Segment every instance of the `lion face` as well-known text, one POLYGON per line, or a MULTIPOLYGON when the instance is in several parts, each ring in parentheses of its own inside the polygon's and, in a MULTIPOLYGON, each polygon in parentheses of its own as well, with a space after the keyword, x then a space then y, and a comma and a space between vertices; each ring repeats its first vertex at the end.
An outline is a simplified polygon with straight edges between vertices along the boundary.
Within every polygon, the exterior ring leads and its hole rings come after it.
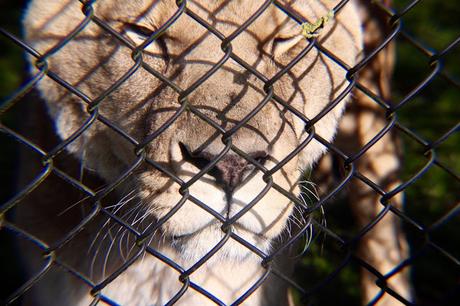
MULTIPOLYGON (((342 92, 349 84, 345 77, 346 70, 314 47, 284 74, 278 73, 310 44, 301 34, 300 26, 272 4, 244 30, 233 35, 262 5, 264 1, 186 1, 187 11, 182 11, 175 1, 130 1, 126 2, 98 1, 93 5, 95 16, 109 24, 124 40, 117 39, 92 21, 78 35, 57 52, 47 58, 49 69, 88 97, 86 102, 47 77, 40 82, 39 89, 46 100, 58 134, 64 139, 69 138, 89 117, 87 101, 90 111, 97 110, 99 119, 67 148, 108 182, 112 182, 141 157, 146 159, 126 181, 136 192, 146 215, 163 225, 158 229, 184 258, 199 259, 223 239, 229 239, 218 254, 225 257, 246 258, 249 250, 234 239, 237 235, 266 253, 269 249, 271 241, 283 231, 295 205, 287 194, 296 195, 301 170, 312 165, 326 149, 315 139, 304 145, 312 130, 305 130, 306 122, 291 110, 312 119, 342 92), (146 46, 145 41, 176 14, 180 16, 156 39, 146 46), (125 138, 106 125, 107 120, 127 133, 134 141, 125 138), (218 31, 212 32, 198 22, 196 15, 218 31), (142 45, 142 52, 132 51, 142 45), (121 84, 115 88, 110 87, 121 80, 121 84), (177 210, 171 217, 170 210, 177 210)), ((33 1, 25 22, 27 39, 39 52, 44 53, 72 31, 85 18, 78 4, 53 1, 53 8, 43 9, 38 1, 33 1)), ((323 30, 319 39, 320 43, 347 65, 353 66, 361 47, 361 36, 358 18, 351 6, 347 5, 323 30)), ((314 132, 328 141, 332 140, 345 100, 314 124, 314 132)), ((328 2, 298 1, 289 5, 311 22, 327 14, 334 4, 328 2)))

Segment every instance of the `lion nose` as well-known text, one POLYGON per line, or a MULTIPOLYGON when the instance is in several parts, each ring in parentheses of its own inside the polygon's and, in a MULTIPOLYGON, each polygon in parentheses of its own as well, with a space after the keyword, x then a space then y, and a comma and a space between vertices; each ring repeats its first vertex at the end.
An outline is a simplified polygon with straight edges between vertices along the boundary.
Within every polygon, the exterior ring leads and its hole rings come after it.
MULTIPOLYGON (((246 159, 236 154, 227 154, 222 158, 218 161, 213 170, 209 174, 214 176, 216 178, 216 182, 223 187, 226 192, 232 194, 235 189, 242 184, 247 174, 254 173, 257 171, 255 165, 250 162, 246 159)), ((246 154, 256 161, 262 166, 268 158, 268 153, 264 151, 259 151, 246 154)), ((210 160, 212 160, 211 156, 207 157, 211 157, 210 160)))
POLYGON ((247 160, 237 155, 227 155, 217 162, 215 167, 220 175, 216 177, 217 182, 220 183, 225 190, 231 192, 242 182, 244 175, 251 167, 247 160))
MULTIPOLYGON (((217 162, 214 167, 209 170, 208 174, 212 176, 216 179, 216 183, 222 187, 226 192, 231 194, 243 181, 245 175, 255 170, 255 166, 250 162, 244 158, 236 154, 228 153, 217 162)), ((181 150, 185 160, 191 163, 201 170, 212 162, 216 160, 217 156, 204 151, 197 153, 191 152, 186 145, 180 143, 181 150)), ((255 160, 260 164, 263 165, 268 158, 268 153, 264 151, 255 151, 257 152, 248 153, 246 154, 255 160)))

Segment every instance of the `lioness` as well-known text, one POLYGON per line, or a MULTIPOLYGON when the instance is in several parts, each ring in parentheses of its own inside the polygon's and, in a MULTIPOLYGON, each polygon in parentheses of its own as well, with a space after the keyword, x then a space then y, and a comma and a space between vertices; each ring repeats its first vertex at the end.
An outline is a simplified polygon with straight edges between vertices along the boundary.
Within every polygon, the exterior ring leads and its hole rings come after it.
MULTIPOLYGON (((43 56, 32 71, 45 70, 48 74, 37 84, 61 140, 69 140, 64 147, 81 163, 80 173, 104 179, 103 187, 81 211, 77 196, 40 190, 31 196, 35 205, 18 206, 17 217, 20 226, 50 245, 61 268, 51 269, 33 289, 29 298, 34 305, 89 305, 95 297, 125 305, 163 305, 173 301, 180 305, 227 304, 244 301, 248 305, 284 305, 288 303, 287 285, 274 276, 264 279, 268 267, 261 261, 273 251, 278 238, 286 230, 291 215, 296 221, 305 209, 296 202, 302 171, 311 167, 327 149, 319 140, 332 141, 351 88, 347 69, 357 63, 363 48, 362 26, 356 5, 352 1, 335 10, 336 1, 279 1, 278 5, 295 12, 309 23, 304 28, 273 3, 261 1, 148 0, 126 1, 101 0, 83 5, 79 1, 35 0, 30 2, 24 22, 26 41, 43 56), (336 57, 331 57, 316 47, 310 48, 307 39, 316 38, 320 46, 336 57), (242 295, 260 280, 265 280, 249 297, 242 295), (92 283, 86 283, 61 267, 77 272, 92 283), (65 239, 66 234, 74 226, 82 230, 65 239), (263 12, 245 25, 260 8, 263 12), (295 59, 295 64, 286 71, 280 72, 295 59)), ((43 264, 31 258, 29 269, 33 270, 43 264)), ((277 266, 289 270, 281 259, 277 266)), ((61 151, 59 147, 53 151, 57 157, 61 151)))

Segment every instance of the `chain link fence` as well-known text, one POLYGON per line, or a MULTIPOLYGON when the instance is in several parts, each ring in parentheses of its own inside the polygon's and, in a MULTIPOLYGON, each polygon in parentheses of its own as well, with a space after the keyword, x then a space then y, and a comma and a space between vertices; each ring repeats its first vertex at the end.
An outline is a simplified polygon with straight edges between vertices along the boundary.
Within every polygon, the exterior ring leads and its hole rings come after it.
MULTIPOLYGON (((352 291, 359 287, 358 272, 362 268, 373 275, 379 293, 369 304, 379 304, 383 296, 390 296, 406 305, 454 305, 460 291, 459 272, 460 249, 455 244, 459 221, 458 130, 458 106, 445 106, 444 111, 455 120, 428 115, 423 120, 449 122, 440 133, 435 124, 426 123, 427 129, 436 131, 428 136, 415 130, 411 116, 411 108, 438 81, 445 93, 456 92, 450 105, 455 105, 460 84, 452 74, 458 70, 450 56, 460 44, 460 35, 436 50, 427 47, 402 26, 405 17, 424 3, 413 1, 394 9, 376 1, 366 4, 387 23, 384 35, 354 67, 348 67, 322 46, 314 37, 310 38, 308 47, 272 78, 267 78, 235 54, 231 47, 232 40, 240 34, 270 6, 275 6, 299 24, 308 21, 276 1, 266 1, 259 10, 230 36, 226 37, 189 8, 186 1, 177 1, 177 11, 163 26, 148 37, 150 43, 182 17, 188 15, 220 40, 224 55, 221 61, 189 88, 182 88, 142 61, 142 48, 134 48, 125 37, 94 15, 94 1, 81 1, 83 21, 76 29, 46 54, 40 54, 12 31, 1 28, 2 43, 23 51, 34 57, 38 71, 2 102, 0 130, 6 149, 14 143, 16 152, 27 151, 39 171, 18 189, 12 184, 20 177, 16 172, 23 159, 9 154, 2 163, 9 166, 2 176, 2 186, 10 186, 2 195, 0 230, 2 234, 2 266, 4 278, 12 280, 2 294, 4 304, 19 303, 24 294, 43 279, 53 268, 71 274, 88 289, 94 297, 93 303, 119 304, 102 293, 103 288, 126 271, 133 263, 145 256, 152 256, 177 272, 182 287, 167 304, 175 304, 188 290, 194 290, 220 306, 225 303, 191 280, 191 276, 229 240, 235 240, 257 255, 266 273, 233 303, 241 304, 271 276, 289 284, 297 303, 305 305, 354 302, 352 291), (49 69, 47 60, 77 36, 89 24, 96 24, 121 44, 132 49, 133 65, 125 75, 98 98, 91 99, 49 69), (182 107, 159 129, 142 141, 137 140, 99 113, 101 102, 139 69, 145 69, 179 94, 182 107), (226 145, 226 151, 212 160, 203 170, 186 183, 172 171, 157 161, 148 158, 144 149, 187 110, 216 129, 226 145), (346 68, 350 86, 314 118, 307 118, 272 92, 273 85, 313 48, 346 68), (187 98, 229 60, 233 60, 262 83, 266 98, 228 132, 187 102, 187 98), (188 193, 188 189, 195 181, 213 169, 228 150, 232 150, 263 172, 267 185, 266 190, 249 203, 237 218, 227 219, 188 193), (302 120, 311 133, 309 138, 272 169, 267 169, 250 155, 232 145, 231 137, 269 101, 273 101, 302 120), (64 149, 96 122, 100 122, 130 143, 138 158, 124 174, 107 185, 89 186, 78 175, 79 166, 74 174, 59 167, 71 159, 64 149), (106 197, 116 196, 114 190, 142 166, 161 171, 181 187, 182 201, 155 224, 143 230, 132 225, 103 204, 106 197), (176 212, 186 200, 192 201, 221 223, 224 237, 214 248, 187 270, 151 246, 148 238, 176 212), (133 254, 118 269, 96 284, 86 275, 61 261, 58 255, 85 227, 101 215, 132 235, 133 254), (89 119, 68 140, 55 140, 49 150, 33 140, 23 116, 38 97, 33 88, 45 77, 50 78, 87 103, 89 119), (87 210, 81 222, 71 226, 50 246, 14 222, 14 209, 26 202, 30 194, 52 182, 51 175, 60 179, 60 186, 66 185, 79 194, 87 210), (233 232, 232 224, 255 205, 270 188, 275 188, 304 211, 305 219, 294 234, 282 240, 268 255, 233 232), (314 132, 315 124, 351 91, 373 102, 372 109, 384 114, 385 126, 355 152, 348 153, 339 144, 329 143, 314 132), (297 195, 283 189, 272 182, 271 176, 309 144, 312 138, 327 147, 338 179, 320 192, 320 198, 306 208, 297 195), (428 73, 420 80, 411 74, 406 86, 393 86, 406 91, 394 92, 392 101, 360 82, 359 75, 396 40, 405 47, 399 53, 412 53, 422 59, 414 64, 418 72, 428 68, 428 73), (383 275, 357 251, 357 244, 386 216, 392 214, 402 224, 411 248, 409 255, 383 275), (408 166, 402 172, 402 182, 390 189, 365 175, 357 165, 366 153, 384 137, 392 134, 403 140, 408 166), (333 204, 343 200, 343 195, 352 192, 349 186, 353 180, 365 184, 380 201, 381 209, 357 230, 345 205, 333 204), (32 243, 37 252, 32 255, 42 260, 42 268, 27 278, 16 258, 13 237, 32 243), (305 234, 312 241, 308 249, 295 259, 298 267, 294 276, 286 274, 272 263, 288 249, 304 244, 305 234), (408 300, 386 284, 396 275, 411 267, 415 300, 408 300), (406 211, 394 203, 394 199, 404 191, 410 195, 432 186, 432 204, 416 209, 418 203, 406 202, 406 211), (443 179, 430 186, 417 183, 429 176, 443 179), (427 262, 436 272, 423 275, 427 262), (319 213, 328 219, 327 225, 314 215, 319 213)), ((397 74, 408 75, 398 65, 411 69, 397 61, 395 79, 400 80, 397 74)), ((348 1, 337 2, 334 12, 338 14, 348 1)))

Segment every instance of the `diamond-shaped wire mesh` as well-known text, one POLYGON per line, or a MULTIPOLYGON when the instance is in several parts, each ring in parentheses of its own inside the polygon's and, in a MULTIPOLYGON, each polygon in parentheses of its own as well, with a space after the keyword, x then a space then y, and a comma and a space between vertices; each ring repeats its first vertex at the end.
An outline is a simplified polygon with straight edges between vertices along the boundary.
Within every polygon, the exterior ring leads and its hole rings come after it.
MULTIPOLYGON (((103 289, 126 272, 135 263, 151 257, 160 262, 164 268, 175 272, 178 285, 166 304, 174 304, 190 291, 197 292, 218 305, 225 304, 219 296, 193 280, 193 275, 231 240, 257 255, 264 272, 231 303, 241 304, 273 278, 290 287, 293 299, 300 305, 355 303, 360 299, 377 306, 381 302, 428 305, 455 305, 459 288, 459 250, 456 232, 459 222, 459 175, 458 152, 459 111, 455 104, 459 92, 458 67, 459 24, 448 25, 453 29, 434 50, 425 46, 423 34, 432 35, 435 24, 431 19, 418 29, 410 29, 410 22, 427 14, 423 1, 396 3, 391 7, 378 1, 363 2, 371 17, 385 26, 373 37, 367 38, 365 54, 354 67, 347 66, 338 55, 331 53, 313 36, 308 38, 308 46, 270 79, 237 55, 231 43, 270 7, 276 7, 299 24, 309 21, 279 1, 264 1, 253 15, 227 37, 188 7, 188 1, 177 1, 176 12, 138 47, 94 13, 94 1, 81 1, 81 23, 45 54, 41 54, 12 30, 1 28, 2 44, 18 56, 22 52, 33 58, 35 69, 32 75, 2 101, 0 130, 6 150, 13 147, 16 152, 1 158, 6 170, 2 175, 2 200, 0 226, 2 240, 2 267, 11 283, 2 294, 4 304, 31 303, 25 296, 44 279, 65 273, 93 296, 93 303, 118 304, 117 300, 103 294, 103 289), (132 62, 115 81, 97 97, 91 97, 54 72, 49 60, 90 25, 99 27, 114 43, 131 49, 132 62), (144 49, 175 24, 181 18, 191 18, 220 42, 222 58, 188 88, 183 88, 143 60, 144 49), (177 94, 177 107, 161 126, 140 141, 103 113, 104 101, 141 69, 148 72, 177 94), (277 95, 273 86, 312 50, 316 50, 344 69, 349 85, 314 118, 308 118, 277 95), (225 146, 186 182, 164 163, 149 157, 149 146, 183 115, 192 114, 213 128, 225 146), (191 96, 230 60, 261 84, 262 99, 244 118, 228 129, 223 128, 203 110, 188 101, 191 96), (302 121, 310 135, 274 167, 268 169, 260 158, 242 150, 232 143, 232 137, 269 103, 273 103, 302 121), (230 150, 262 174, 266 186, 236 214, 229 219, 189 191, 196 182, 213 171, 230 150), (200 208, 219 223, 222 232, 214 247, 191 266, 184 267, 151 245, 154 234, 189 201, 200 208), (273 188, 289 199, 302 216, 291 235, 283 235, 268 254, 234 231, 234 225, 273 188), (97 124, 105 125, 137 155, 119 176, 105 183, 90 173, 82 178, 82 166, 65 150, 97 124), (120 213, 108 204, 114 197, 118 203, 131 200, 132 194, 114 191, 145 169, 160 171, 179 187, 180 200, 154 223, 133 222, 143 216, 120 213), (54 138, 45 143, 36 142, 41 129, 52 131, 51 122, 44 122, 40 129, 33 125, 35 118, 45 112, 35 88, 45 78, 50 78, 87 105, 87 115, 78 130, 65 140, 54 138), (108 229, 103 238, 119 235, 129 248, 116 250, 124 259, 99 281, 62 259, 75 250, 72 242, 94 223, 104 224, 108 229), (310 178, 322 188, 311 197, 303 198, 277 184, 272 176, 313 141, 321 143, 329 151, 310 178), (50 243, 42 240, 28 226, 16 221, 14 211, 20 206, 33 205, 38 192, 46 203, 49 192, 61 194, 57 199, 78 199, 78 203, 61 207, 58 214, 49 211, 49 216, 62 219, 64 224, 50 243), (354 121, 372 113, 376 124, 364 134, 358 129, 339 135, 337 142, 330 143, 315 132, 315 125, 351 92, 353 96, 344 119, 354 121), (372 254, 376 249, 372 244, 384 226, 403 228, 390 230, 401 245, 390 250, 407 248, 383 272, 379 262, 395 255, 386 253, 380 259, 372 254), (380 152, 397 155, 405 161, 399 174, 385 174, 380 181, 372 162, 378 145, 386 148, 380 152), (380 62, 384 53, 391 54, 396 43, 397 53, 392 90, 388 84, 390 79, 375 74, 375 67, 388 65, 391 74, 392 63, 380 62), (298 264, 293 276, 275 262, 288 250, 294 254, 288 259, 298 264), (407 273, 411 273, 410 298, 397 287, 398 278, 407 279, 407 273), (27 273, 15 254, 27 249, 29 254, 21 255, 36 263, 27 273), (367 282, 374 286, 373 296, 359 297, 359 286, 367 282), (66 218, 67 212, 81 210, 78 222, 66 218), (403 191, 407 194, 405 208, 399 205, 403 191), (405 28, 402 24, 406 19, 409 25, 405 28), (345 196, 351 202, 346 207, 345 196)), ((338 15, 343 7, 351 4, 345 0, 336 3, 333 12, 338 15)), ((62 298, 67 293, 48 288, 46 294, 62 298)), ((95 265, 85 251, 76 257, 87 257, 88 265, 95 265)), ((108 249, 109 255, 114 243, 109 244, 108 249)), ((99 247, 95 253, 105 251, 99 247)), ((440 24, 439 34, 444 33, 440 24)))

